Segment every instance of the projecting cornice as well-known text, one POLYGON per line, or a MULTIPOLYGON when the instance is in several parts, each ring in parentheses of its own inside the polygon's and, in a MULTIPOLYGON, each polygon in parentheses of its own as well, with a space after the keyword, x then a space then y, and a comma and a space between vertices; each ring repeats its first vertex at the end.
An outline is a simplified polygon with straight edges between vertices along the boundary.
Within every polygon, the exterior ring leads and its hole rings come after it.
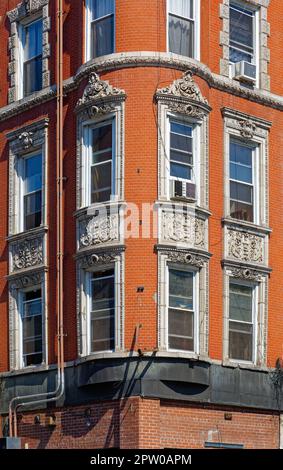
MULTIPOLYGON (((252 89, 244 87, 236 81, 224 76, 213 73, 206 65, 193 59, 166 52, 127 52, 125 53, 117 53, 94 59, 82 65, 78 70, 76 75, 64 81, 64 93, 67 94, 78 88, 81 82, 93 72, 100 74, 106 72, 125 68, 142 67, 158 67, 174 69, 185 72, 189 71, 193 74, 203 79, 210 87, 275 109, 283 111, 283 97, 269 92, 258 89, 252 89)), ((16 102, 10 104, 0 109, 0 122, 11 117, 55 98, 56 98, 56 86, 51 87, 16 102)))

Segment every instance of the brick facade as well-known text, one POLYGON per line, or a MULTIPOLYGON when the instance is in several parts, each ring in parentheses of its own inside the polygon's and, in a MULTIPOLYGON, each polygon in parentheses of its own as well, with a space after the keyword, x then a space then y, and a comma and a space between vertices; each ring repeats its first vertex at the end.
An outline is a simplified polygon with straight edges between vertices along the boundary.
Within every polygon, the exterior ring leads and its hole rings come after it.
MULTIPOLYGON (((281 204, 283 193, 282 142, 283 110, 282 58, 283 38, 281 32, 281 0, 264 1, 270 33, 264 36, 270 51, 270 61, 265 63, 270 80, 263 90, 249 91, 223 75, 223 45, 219 38, 223 27, 222 6, 227 4, 227 0, 201 0, 200 61, 166 53, 166 0, 116 0, 116 55, 84 63, 84 44, 85 20, 83 2, 65 0, 64 5, 64 177, 64 305, 65 361, 76 365, 80 354, 78 349, 77 272, 75 256, 77 248, 75 215, 77 196, 76 186, 77 120, 75 108, 85 89, 91 72, 97 72, 100 79, 125 92, 124 153, 124 201, 135 203, 141 212, 143 203, 154 204, 158 198, 158 104, 155 98, 157 90, 170 86, 188 70, 192 70, 194 82, 210 106, 208 135, 209 157, 209 182, 208 251, 211 256, 208 263, 208 316, 209 320, 208 353, 202 360, 222 367, 224 327, 223 315, 224 199, 224 129, 223 108, 228 108, 272 123, 268 134, 268 229, 268 270, 268 303, 266 357, 256 371, 271 374, 277 360, 282 354, 283 335, 282 298, 283 266, 280 254, 283 249, 283 223, 281 204)), ((243 444, 246 448, 275 448, 279 446, 279 409, 274 406, 272 410, 252 406, 243 408, 211 403, 184 403, 180 398, 176 399, 133 397, 51 409, 56 417, 56 427, 47 426, 48 411, 20 412, 19 434, 31 448, 89 448, 112 447, 130 448, 189 447, 203 448, 206 441, 243 444), (91 409, 90 426, 86 425, 85 411, 91 409), (225 411, 232 413, 232 421, 224 420, 225 411), (40 424, 34 424, 35 415, 40 416, 40 424)), ((8 45, 11 27, 7 14, 7 2, 0 2, 0 50, 6 52, 1 55, 0 83, 0 183, 2 191, 0 201, 0 370, 3 380, 9 379, 11 352, 9 348, 9 288, 7 278, 9 271, 8 215, 9 201, 9 146, 7 134, 45 118, 49 119, 47 149, 47 247, 48 323, 48 365, 56 363, 56 138, 56 100, 53 90, 46 87, 36 101, 31 97, 8 105, 11 85, 7 71, 10 59, 8 45)), ((157 237, 139 237, 125 240, 124 280, 125 284, 122 362, 141 353, 154 357, 158 354, 158 256, 156 252, 157 237), (136 344, 136 325, 141 325, 136 344), (143 286, 143 292, 137 292, 137 286, 143 286)), ((51 87, 55 82, 56 60, 56 2, 49 1, 50 26, 48 39, 51 50, 49 65, 51 87)), ((16 7, 20 0, 9 0, 9 11, 16 7)), ((5 419, 7 411, 6 402, 1 409, 5 419)), ((260 5, 263 1, 248 0, 252 4, 260 5)), ((139 225, 140 234, 144 222, 139 225)), ((29 385, 29 373, 25 379, 29 385)))

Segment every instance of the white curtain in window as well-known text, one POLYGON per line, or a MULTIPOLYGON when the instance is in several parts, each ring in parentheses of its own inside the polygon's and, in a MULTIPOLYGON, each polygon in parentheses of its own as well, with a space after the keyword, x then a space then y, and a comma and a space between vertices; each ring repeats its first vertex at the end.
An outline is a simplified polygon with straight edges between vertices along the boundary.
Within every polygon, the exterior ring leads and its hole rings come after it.
POLYGON ((115 13, 114 12, 114 0, 92 0, 92 14, 93 20, 107 15, 115 13))
POLYGON ((194 0, 169 0, 169 12, 177 15, 180 16, 193 19, 193 6, 194 0))

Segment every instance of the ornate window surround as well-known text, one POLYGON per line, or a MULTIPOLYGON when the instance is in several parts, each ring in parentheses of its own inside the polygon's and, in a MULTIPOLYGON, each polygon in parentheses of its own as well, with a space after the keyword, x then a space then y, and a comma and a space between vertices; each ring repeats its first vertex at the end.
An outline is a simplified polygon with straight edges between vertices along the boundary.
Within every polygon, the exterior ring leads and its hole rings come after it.
POLYGON ((77 263, 77 338, 78 353, 80 358, 85 357, 90 355, 94 357, 99 353, 90 353, 88 348, 89 340, 89 313, 87 310, 87 289, 88 273, 103 268, 110 268, 114 266, 115 272, 115 352, 123 351, 124 347, 124 279, 124 247, 120 246, 115 248, 101 249, 85 253, 80 253, 76 255, 77 263))
MULTIPOLYGON (((9 346, 10 368, 12 370, 22 369, 23 367, 21 359, 21 347, 20 343, 21 339, 20 326, 20 313, 19 308, 20 296, 20 292, 30 289, 41 287, 42 293, 42 316, 43 334, 42 338, 43 342, 43 364, 48 365, 48 321, 47 298, 47 268, 40 268, 33 271, 29 270, 25 273, 21 273, 20 275, 12 275, 8 276, 9 284, 9 346)), ((24 368, 24 370, 33 368, 35 369, 41 366, 32 366, 24 368)))
POLYGON ((208 146, 208 115, 211 109, 208 104, 207 100, 203 97, 198 86, 194 81, 191 72, 187 70, 181 79, 175 80, 170 86, 157 90, 155 97, 158 105, 158 195, 159 201, 169 201, 169 178, 166 154, 168 154, 168 136, 169 128, 168 124, 169 116, 173 116, 177 119, 182 118, 195 125, 198 129, 198 141, 200 150, 197 163, 199 170, 198 185, 198 196, 197 205, 208 210, 208 173, 209 169, 208 146))
MULTIPOLYGON (((257 225, 268 229, 268 176, 269 154, 269 141, 268 137, 270 128, 272 123, 266 120, 245 114, 241 112, 228 108, 222 108, 222 113, 224 120, 224 209, 225 219, 236 221, 230 217, 229 179, 229 152, 230 136, 234 137, 246 143, 255 144, 258 148, 258 187, 259 191, 258 204, 258 220, 257 225)), ((249 226, 253 227, 257 224, 237 221, 239 225, 249 226)))
POLYGON ((18 164, 20 159, 25 156, 33 153, 37 151, 41 151, 42 157, 42 228, 46 227, 47 223, 47 169, 48 147, 48 131, 49 119, 45 118, 28 126, 23 127, 7 134, 7 139, 9 143, 9 237, 21 234, 25 236, 30 232, 38 231, 39 228, 25 232, 21 232, 19 217, 19 183, 18 164))
POLYGON ((223 364, 226 365, 236 366, 238 364, 257 367, 265 367, 267 362, 267 339, 268 317, 268 271, 255 268, 249 268, 243 265, 227 265, 224 266, 223 304, 224 314, 223 343, 223 364), (257 289, 257 317, 255 320, 255 359, 253 363, 249 362, 231 359, 229 357, 229 288, 230 278, 253 286, 257 289))
POLYGON ((50 86, 50 81, 49 58, 51 54, 51 49, 49 39, 49 34, 51 27, 51 20, 49 14, 49 0, 22 0, 15 9, 11 10, 7 14, 11 24, 11 32, 9 40, 10 61, 9 66, 10 86, 8 94, 8 102, 9 104, 23 98, 20 93, 21 88, 19 83, 20 77, 19 71, 20 51, 20 25, 25 24, 30 21, 37 18, 42 17, 43 24, 42 41, 42 89, 46 88, 50 86))
POLYGON ((85 132, 85 128, 97 123, 115 117, 115 129, 116 133, 115 148, 115 181, 117 202, 124 200, 124 110, 126 95, 124 91, 113 87, 106 81, 102 81, 96 73, 92 72, 89 77, 88 82, 84 90, 82 98, 78 102, 76 107, 77 119, 77 210, 87 206, 85 193, 87 189, 84 179, 85 151, 84 136, 85 132))
POLYGON ((198 312, 196 312, 196 320, 197 324, 195 330, 197 334, 195 352, 180 351, 179 354, 183 356, 199 359, 207 359, 208 355, 209 325, 209 310, 208 287, 209 277, 208 268, 208 262, 210 255, 205 253, 200 253, 195 250, 179 249, 159 245, 157 246, 158 260, 158 348, 160 352, 168 351, 168 355, 171 351, 167 349, 167 334, 168 330, 167 326, 168 318, 168 278, 167 274, 169 265, 178 266, 194 271, 198 278, 198 291, 196 294, 197 298, 198 312))
MULTIPOLYGON (((258 44, 259 56, 257 59, 257 63, 259 68, 259 72, 258 74, 259 78, 257 86, 262 89, 268 91, 270 90, 270 77, 268 74, 268 66, 270 59, 270 51, 268 47, 268 37, 270 34, 270 25, 267 21, 267 11, 270 1, 271 0, 235 0, 240 4, 246 5, 257 9, 259 21, 258 20, 259 25, 258 44)), ((220 61, 220 74, 229 77, 230 73, 229 50, 229 10, 230 0, 222 0, 220 7, 220 17, 222 20, 222 29, 220 32, 220 45, 223 51, 223 55, 220 61)))

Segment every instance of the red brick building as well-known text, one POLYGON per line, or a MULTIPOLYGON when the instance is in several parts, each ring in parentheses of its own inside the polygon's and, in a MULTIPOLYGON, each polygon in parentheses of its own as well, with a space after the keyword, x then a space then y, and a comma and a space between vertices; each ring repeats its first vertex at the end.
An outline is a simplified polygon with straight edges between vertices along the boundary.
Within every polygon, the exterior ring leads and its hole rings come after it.
POLYGON ((282 446, 282 390, 283 318, 281 314, 283 265, 280 254, 283 247, 281 201, 283 194, 281 153, 283 116, 281 0, 107 0, 63 1, 63 171, 58 170, 60 139, 56 85, 60 84, 60 56, 56 41, 60 36, 56 0, 6 0, 0 2, 0 48, 2 55, 0 74, 0 179, 2 191, 0 202, 0 334, 1 434, 7 436, 9 407, 11 419, 10 435, 17 435, 32 448, 90 448, 113 447, 129 448, 216 447, 277 448, 282 446), (58 279, 63 279, 63 332, 58 325, 58 279), (64 360, 64 374, 57 373, 57 358, 64 360), (62 245, 58 246, 58 225, 63 233, 62 245), (64 214, 58 223, 59 204, 64 214), (64 358, 59 352, 64 337, 64 358), (58 267, 58 259, 63 259, 61 271, 58 267))

